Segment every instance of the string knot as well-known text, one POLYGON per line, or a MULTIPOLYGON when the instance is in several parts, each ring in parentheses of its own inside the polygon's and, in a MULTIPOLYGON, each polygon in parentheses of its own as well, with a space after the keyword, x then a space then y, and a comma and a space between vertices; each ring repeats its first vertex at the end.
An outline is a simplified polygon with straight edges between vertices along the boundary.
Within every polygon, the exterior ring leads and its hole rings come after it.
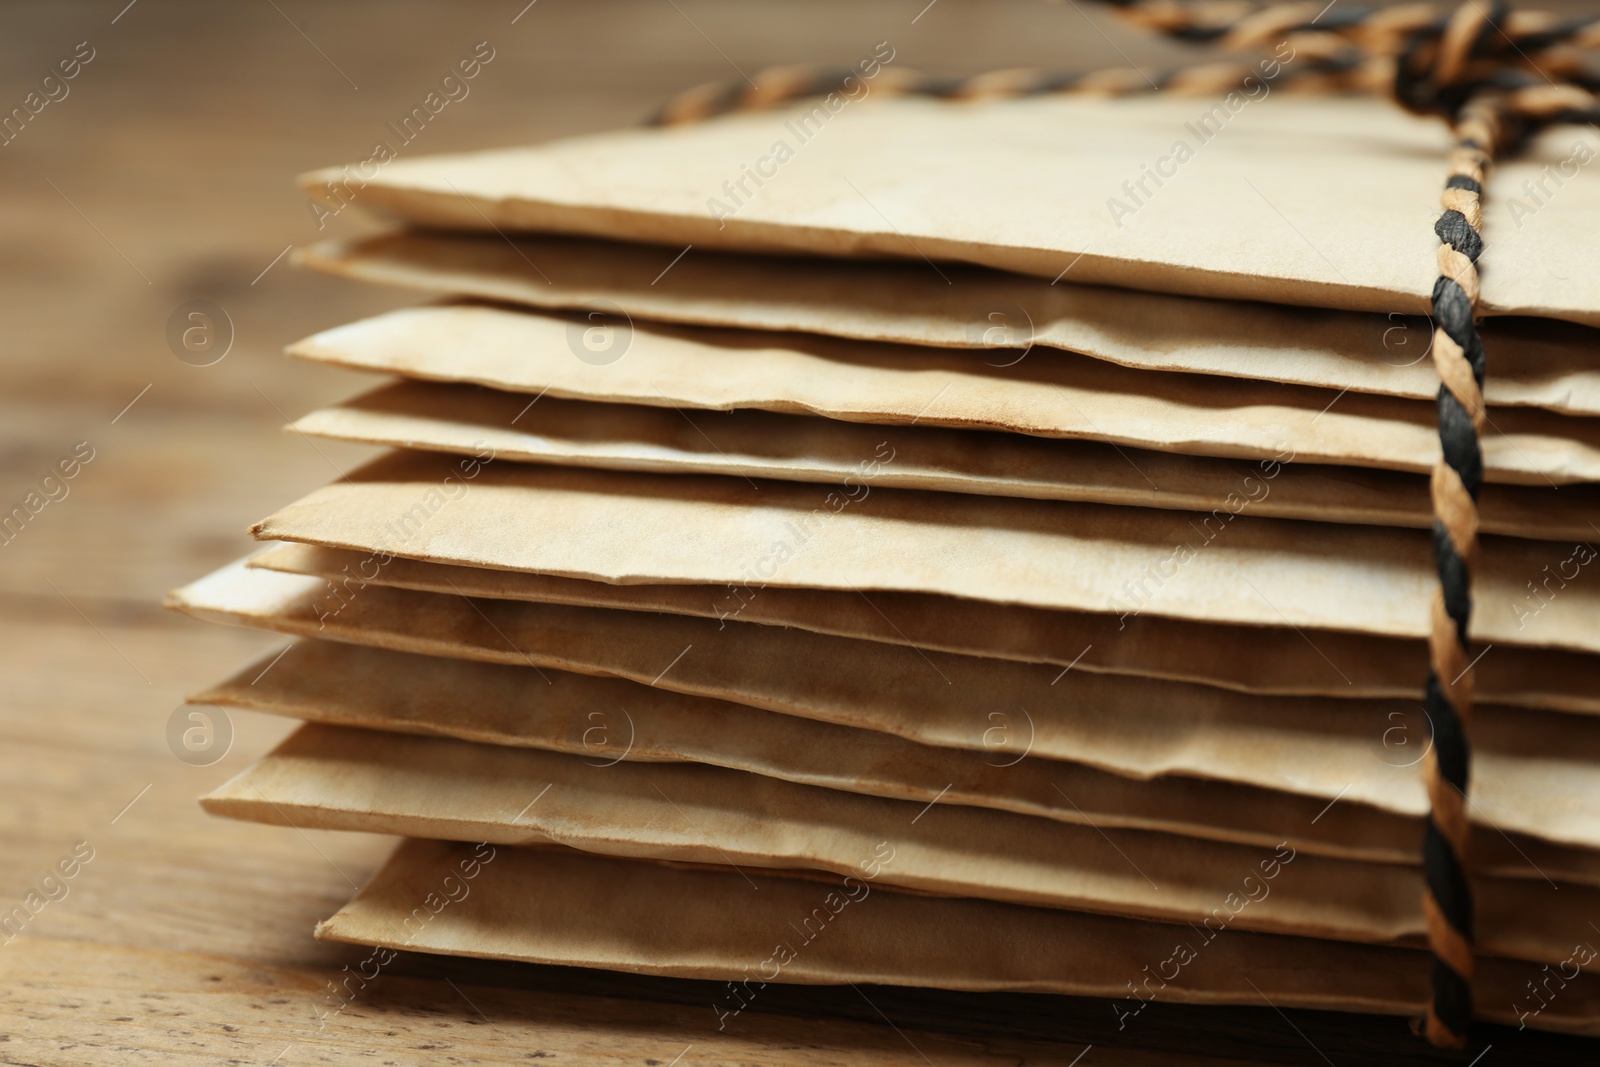
POLYGON ((1413 113, 1442 116, 1454 123, 1469 100, 1482 92, 1518 89, 1527 84, 1526 60, 1512 39, 1500 29, 1510 13, 1507 0, 1495 0, 1491 3, 1466 0, 1457 9, 1407 33, 1396 56, 1392 94, 1399 104, 1413 113))

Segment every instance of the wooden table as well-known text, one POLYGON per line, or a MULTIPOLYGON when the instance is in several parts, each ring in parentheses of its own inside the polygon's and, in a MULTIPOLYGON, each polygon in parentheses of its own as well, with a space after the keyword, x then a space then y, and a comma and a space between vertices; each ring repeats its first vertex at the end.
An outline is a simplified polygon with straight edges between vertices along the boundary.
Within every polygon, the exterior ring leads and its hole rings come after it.
MULTIPOLYGON (((1170 62, 1184 53, 1072 8, 1015 2, 741 4, 728 0, 640 0, 589 6, 565 0, 459 6, 254 0, 233 5, 111 0, 104 3, 11 4, 0 11, 5 110, 75 50, 94 58, 1 152, 5 360, 0 373, 0 508, 19 502, 80 440, 95 456, 0 552, 0 774, 0 914, 17 906, 82 841, 94 856, 10 937, 0 931, 0 1062, 18 1064, 553 1062, 615 1063, 1158 1064, 1445 1062, 1409 1038, 1402 1023, 1260 1009, 1205 1011, 1158 1005, 1120 1034, 1109 1004, 1040 997, 956 996, 901 990, 776 989, 719 1035, 705 984, 407 955, 338 1017, 318 1026, 327 982, 360 952, 311 940, 311 925, 340 906, 389 848, 385 839, 281 830, 205 818, 194 800, 272 746, 288 725, 239 714, 228 755, 206 768, 179 761, 166 738, 182 696, 280 643, 271 636, 204 626, 160 611, 160 594, 248 550, 247 524, 359 461, 363 451, 283 436, 282 422, 364 385, 354 376, 284 364, 278 349, 303 335, 413 298, 296 273, 280 253, 320 235, 290 179, 305 168, 359 158, 480 40, 495 48, 495 60, 416 140, 417 153, 509 144, 632 123, 675 89, 783 62, 853 62, 889 39, 902 66, 954 73, 1023 65, 1076 66, 1170 62), (165 336, 172 311, 187 300, 212 300, 232 319, 233 345, 221 362, 201 368, 176 359, 165 336)), ((1485 1064, 1582 1062, 1587 1047, 1493 1031, 1485 1064)), ((356 232, 364 223, 341 216, 323 234, 356 232)))

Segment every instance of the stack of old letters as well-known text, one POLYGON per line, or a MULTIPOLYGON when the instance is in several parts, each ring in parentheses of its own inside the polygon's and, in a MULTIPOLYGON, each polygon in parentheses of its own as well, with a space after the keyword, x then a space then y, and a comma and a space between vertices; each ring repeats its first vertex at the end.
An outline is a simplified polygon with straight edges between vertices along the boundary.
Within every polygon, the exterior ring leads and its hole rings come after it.
MULTIPOLYGON (((301 637, 265 675, 257 663, 193 699, 306 720, 278 749, 203 801, 219 815, 410 838, 318 936, 397 948, 726 980, 718 1017, 737 1014, 767 982, 881 983, 1104 996, 1128 1019, 1153 1000, 1415 1013, 1429 995, 1420 851, 1429 729, 1421 704, 1434 577, 1427 473, 1438 458, 1428 309, 1447 133, 1378 101, 1270 99, 1213 131, 1200 100, 861 101, 817 119, 813 103, 700 123, 308 175, 309 195, 397 220, 394 231, 305 249, 301 262, 327 273, 443 294, 443 299, 327 330, 290 347, 294 358, 393 377, 370 392, 299 420, 299 432, 393 449, 256 524, 263 552, 172 594, 184 612, 301 637)), ((1480 1016, 1554 1030, 1600 1030, 1600 994, 1581 972, 1600 941, 1600 493, 1600 276, 1584 265, 1600 238, 1600 185, 1571 174, 1532 203, 1520 194, 1489 200, 1482 300, 1490 370, 1474 624, 1473 816, 1480 1016)), ((1567 165, 1596 135, 1564 131, 1495 175, 1509 193, 1567 165)))

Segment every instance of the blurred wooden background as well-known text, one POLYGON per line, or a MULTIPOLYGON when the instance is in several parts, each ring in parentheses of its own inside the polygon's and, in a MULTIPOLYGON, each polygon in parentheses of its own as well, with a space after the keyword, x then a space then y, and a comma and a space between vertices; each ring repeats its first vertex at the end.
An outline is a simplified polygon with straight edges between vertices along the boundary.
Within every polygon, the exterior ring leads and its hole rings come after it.
MULTIPOLYGON (((903 67, 954 74, 1025 65, 1078 68, 1180 62, 1184 50, 1148 41, 1089 4, 909 0, 743 3, 732 0, 498 0, 494 3, 102 0, 6 4, 0 11, 0 113, 16 105, 84 41, 94 58, 0 153, 0 323, 0 510, 20 502, 54 463, 86 439, 96 457, 0 554, 0 914, 17 905, 82 840, 95 858, 14 938, 0 932, 0 1062, 23 1064, 439 1062, 732 1063, 1077 1064, 1442 1062, 1406 1036, 1403 1023, 1248 1009, 1215 1014, 1159 1005, 1119 1035, 1109 1006, 1032 997, 952 997, 907 991, 783 990, 719 1035, 703 985, 406 956, 340 1015, 319 1024, 328 980, 363 953, 311 941, 312 924, 341 905, 388 849, 385 839, 288 832, 204 818, 193 799, 268 749, 289 725, 236 715, 231 751, 212 767, 189 767, 168 750, 167 721, 185 694, 281 642, 164 615, 161 594, 248 550, 247 524, 359 462, 361 450, 283 436, 281 423, 365 385, 353 376, 284 363, 278 350, 305 334, 416 298, 298 273, 279 255, 292 246, 368 226, 347 213, 321 233, 290 181, 300 170, 362 158, 456 61, 486 40, 496 58, 406 151, 438 152, 521 143, 630 124, 683 87, 789 62, 853 63, 886 39, 903 67), (222 306, 233 323, 233 348, 215 366, 189 366, 168 349, 167 322, 176 306, 200 298, 222 306)), ((1570 1044, 1504 1036, 1482 1063, 1578 1062, 1570 1044)))

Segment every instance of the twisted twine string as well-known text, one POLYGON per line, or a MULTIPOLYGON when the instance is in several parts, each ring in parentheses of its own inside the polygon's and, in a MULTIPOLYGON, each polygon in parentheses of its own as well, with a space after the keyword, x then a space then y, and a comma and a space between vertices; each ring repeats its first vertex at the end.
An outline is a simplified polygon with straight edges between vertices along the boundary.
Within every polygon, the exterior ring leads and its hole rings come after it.
MULTIPOLYGON (((1437 423, 1442 455, 1431 474, 1434 558, 1439 584, 1432 599, 1429 672, 1425 685, 1425 705, 1434 737, 1423 766, 1430 809, 1423 842, 1424 910, 1433 957, 1432 995, 1422 1023, 1427 1039, 1436 1046, 1464 1048, 1472 1015, 1474 907, 1467 871, 1471 824, 1466 809, 1470 767, 1469 727, 1473 678, 1468 635, 1479 524, 1477 501, 1482 481, 1485 358, 1474 320, 1479 288, 1477 261, 1483 250, 1481 200, 1493 154, 1502 141, 1501 100, 1484 93, 1465 105, 1454 121, 1454 146, 1435 231, 1441 241, 1432 303, 1435 331, 1431 356, 1441 381, 1437 399, 1437 423)), ((1444 96, 1495 26, 1490 14, 1472 4, 1459 9, 1434 49, 1434 92, 1444 96)))
MULTIPOLYGON (((1542 12, 1507 12, 1503 2, 1482 10, 1477 0, 1466 0, 1461 10, 1476 12, 1492 24, 1492 32, 1468 40, 1472 47, 1462 51, 1459 36, 1444 40, 1456 16, 1427 3, 1373 9, 1322 3, 1317 0, 1264 6, 1243 0, 1102 0, 1131 22, 1182 41, 1207 44, 1226 52, 1247 51, 1287 40, 1296 49, 1297 61, 1274 80, 1276 85, 1314 92, 1353 91, 1388 95, 1410 111, 1453 119, 1473 94, 1492 88, 1508 94, 1507 109, 1546 122, 1594 122, 1600 75, 1585 51, 1600 46, 1600 14, 1565 18, 1542 12)), ((1180 67, 1149 76, 1131 67, 1085 72, 1014 69, 961 77, 930 76, 901 68, 884 67, 873 81, 874 93, 966 100, 1063 94, 1125 95, 1156 92, 1208 95, 1241 88, 1258 67, 1248 62, 1224 60, 1180 67)), ((647 120, 650 125, 688 124, 732 112, 771 109, 802 99, 849 90, 861 72, 849 67, 792 66, 763 69, 753 81, 712 82, 678 94, 647 120)))
MULTIPOLYGON (((1477 500, 1482 481, 1485 357, 1475 323, 1482 239, 1482 197, 1493 160, 1548 125, 1600 121, 1600 74, 1584 50, 1600 47, 1600 15, 1563 18, 1544 12, 1512 12, 1506 0, 1467 0, 1453 11, 1421 3, 1382 9, 1324 6, 1318 1, 1263 5, 1245 0, 1104 0, 1131 22, 1176 39, 1236 51, 1287 41, 1295 47, 1296 66, 1283 68, 1274 83, 1298 91, 1383 93, 1412 113, 1440 116, 1451 125, 1453 143, 1435 231, 1441 242, 1431 304, 1435 326, 1432 355, 1440 379, 1436 415, 1442 456, 1431 473, 1434 560, 1439 582, 1432 601, 1425 703, 1434 739, 1423 769, 1430 808, 1422 848, 1425 888, 1423 904, 1433 965, 1432 997, 1418 1028, 1438 1047, 1464 1048, 1473 1013, 1474 909, 1468 874, 1470 744, 1469 735, 1473 674, 1469 635, 1479 522, 1477 500)), ((1074 73, 1015 70, 944 79, 885 67, 874 80, 874 91, 958 101, 1075 93, 1107 95, 1164 92, 1213 95, 1247 87, 1259 64, 1228 60, 1174 69, 1150 78, 1135 69, 1074 73)), ((704 85, 675 97, 649 120, 657 126, 693 122, 730 112, 774 108, 799 99, 850 90, 858 70, 788 67, 763 71, 755 81, 704 85)))

